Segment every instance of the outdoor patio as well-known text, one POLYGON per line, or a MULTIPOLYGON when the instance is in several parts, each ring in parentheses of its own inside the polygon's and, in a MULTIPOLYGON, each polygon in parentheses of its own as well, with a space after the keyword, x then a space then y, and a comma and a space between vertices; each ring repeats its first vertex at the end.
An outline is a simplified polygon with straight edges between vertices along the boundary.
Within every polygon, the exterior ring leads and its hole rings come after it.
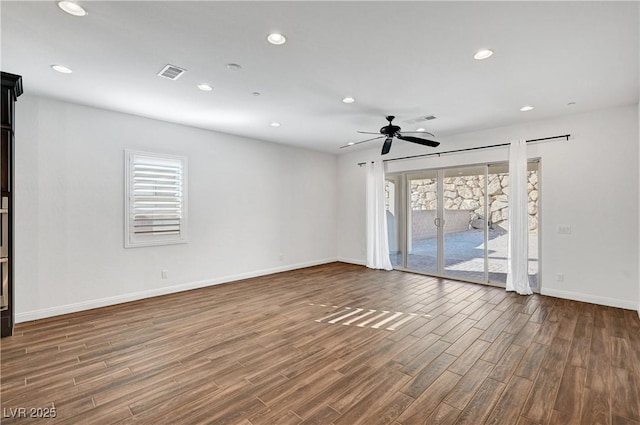
MULTIPOLYGON (((484 281, 484 238, 482 229, 471 229, 466 231, 446 233, 444 237, 444 269, 445 275, 464 280, 484 281)), ((488 232, 488 260, 489 282, 506 284, 507 264, 508 236, 505 230, 498 226, 488 232)), ((437 237, 431 237, 412 241, 411 249, 407 257, 407 269, 427 273, 437 273, 437 237)), ((537 280, 538 266, 537 233, 530 231, 529 244, 529 278, 531 287, 537 287, 537 280)), ((401 253, 390 254, 391 261, 394 267, 401 265, 402 259, 401 253)))

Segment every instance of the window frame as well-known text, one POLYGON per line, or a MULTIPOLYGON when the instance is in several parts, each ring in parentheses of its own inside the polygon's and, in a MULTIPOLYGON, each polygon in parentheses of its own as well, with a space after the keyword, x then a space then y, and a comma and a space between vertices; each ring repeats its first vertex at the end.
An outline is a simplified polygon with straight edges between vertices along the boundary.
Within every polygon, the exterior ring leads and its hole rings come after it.
POLYGON ((124 189, 124 248, 130 248, 182 244, 188 243, 188 160, 186 156, 173 155, 141 151, 129 149, 124 149, 124 174, 125 180, 124 189), (164 235, 158 234, 145 236, 136 241, 136 234, 131 231, 133 218, 133 193, 132 193, 134 174, 134 168, 133 163, 136 157, 144 157, 152 162, 155 160, 159 162, 174 161, 179 163, 181 171, 180 192, 181 210, 178 234, 164 235))

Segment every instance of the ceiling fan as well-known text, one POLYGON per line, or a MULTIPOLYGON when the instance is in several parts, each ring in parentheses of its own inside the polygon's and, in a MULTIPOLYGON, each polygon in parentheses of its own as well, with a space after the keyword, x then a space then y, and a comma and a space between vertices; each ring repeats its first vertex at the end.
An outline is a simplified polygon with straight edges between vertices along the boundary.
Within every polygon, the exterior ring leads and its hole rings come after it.
MULTIPOLYGON (((384 155, 390 151, 391 145, 394 137, 398 139, 426 146, 433 147, 439 146, 439 142, 422 138, 410 136, 404 136, 400 133, 401 129, 399 126, 391 124, 395 117, 395 116, 387 116, 386 119, 389 123, 388 125, 384 126, 380 129, 379 133, 358 131, 358 133, 365 134, 383 134, 377 137, 353 143, 353 142, 341 147, 343 148, 383 138, 385 138, 381 154, 384 155)), ((406 132, 409 133, 416 133, 427 134, 434 138, 434 134, 424 131, 421 132, 406 132)))

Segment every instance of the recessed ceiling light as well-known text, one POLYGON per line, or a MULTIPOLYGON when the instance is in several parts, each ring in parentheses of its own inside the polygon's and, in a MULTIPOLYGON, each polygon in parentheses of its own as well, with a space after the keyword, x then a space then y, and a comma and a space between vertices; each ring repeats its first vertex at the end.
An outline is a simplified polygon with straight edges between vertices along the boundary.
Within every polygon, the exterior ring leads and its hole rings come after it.
POLYGON ((70 68, 60 65, 51 65, 51 68, 58 72, 62 73, 69 74, 73 72, 70 68))
POLYGON ((494 53, 492 50, 488 49, 482 49, 475 53, 474 58, 474 59, 479 60, 487 59, 487 58, 491 57, 494 53))
POLYGON ((522 106, 524 107, 520 108, 520 111, 525 112, 530 111, 534 109, 534 107, 528 105, 526 106, 522 106))
POLYGON ((567 106, 573 106, 577 103, 575 102, 571 102, 567 103, 567 106))
POLYGON ((279 127, 282 125, 278 122, 272 122, 270 125, 273 127, 279 127))
POLYGON ((346 104, 350 104, 355 102, 355 98, 349 96, 342 99, 342 102, 346 104))
POLYGON ((86 10, 81 6, 71 1, 58 1, 58 5, 61 9, 67 13, 72 15, 81 17, 87 15, 86 10))
POLYGON ((196 86, 201 90, 204 91, 211 91, 213 90, 212 86, 211 86, 207 84, 200 84, 196 86))
POLYGON ((268 42, 274 45, 281 45, 285 43, 287 38, 283 35, 279 33, 272 33, 267 36, 267 38, 268 42))
POLYGON ((417 128, 416 131, 419 132, 426 132, 426 129, 424 128, 417 128))
POLYGON ((234 63, 230 63, 226 65, 226 68, 232 71, 237 71, 241 69, 242 67, 241 65, 234 63))
POLYGON ((260 96, 261 94, 262 93, 255 91, 257 92, 253 92, 252 95, 255 96, 260 96))

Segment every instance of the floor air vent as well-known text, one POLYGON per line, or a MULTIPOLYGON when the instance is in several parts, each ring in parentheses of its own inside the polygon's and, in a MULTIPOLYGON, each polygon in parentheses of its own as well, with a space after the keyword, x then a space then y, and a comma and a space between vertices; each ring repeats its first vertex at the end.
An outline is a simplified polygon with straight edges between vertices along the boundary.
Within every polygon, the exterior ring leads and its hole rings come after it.
POLYGON ((172 80, 177 80, 186 70, 173 65, 167 64, 157 75, 164 78, 172 80))

